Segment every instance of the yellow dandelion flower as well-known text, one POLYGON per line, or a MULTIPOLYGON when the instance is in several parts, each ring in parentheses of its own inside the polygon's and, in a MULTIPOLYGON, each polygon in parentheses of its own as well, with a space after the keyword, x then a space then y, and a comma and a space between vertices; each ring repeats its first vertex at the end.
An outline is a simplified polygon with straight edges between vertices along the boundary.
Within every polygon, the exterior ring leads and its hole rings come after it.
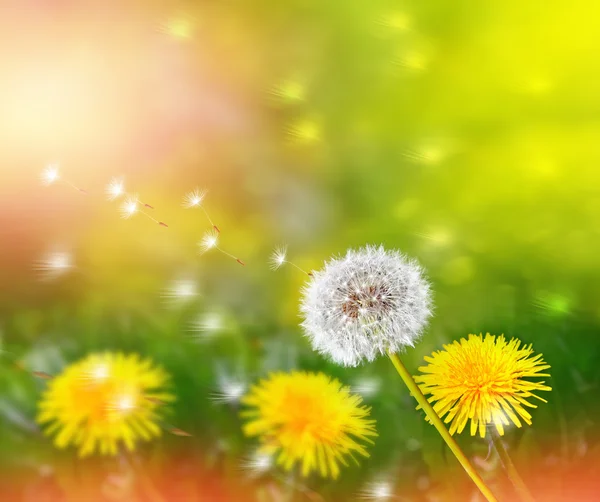
POLYGON ((288 373, 274 373, 251 388, 248 394, 241 400, 248 408, 241 415, 248 420, 243 429, 248 437, 258 436, 262 442, 261 453, 277 455, 277 463, 289 471, 298 462, 302 467, 302 475, 306 476, 313 471, 318 471, 322 477, 337 478, 340 471, 339 464, 347 465, 345 457, 358 453, 368 458, 368 452, 359 442, 373 443, 367 436, 376 436, 375 421, 368 419, 370 408, 361 405, 361 396, 351 394, 348 387, 322 373, 294 372, 288 373))
POLYGON ((92 454, 97 450, 104 455, 116 455, 121 442, 131 452, 139 440, 149 440, 160 435, 161 430, 157 423, 160 418, 160 406, 174 400, 174 396, 162 390, 169 380, 168 374, 148 360, 142 360, 135 354, 128 355, 108 353, 91 355, 69 366, 59 375, 51 380, 39 404, 38 422, 44 425, 46 434, 54 437, 54 443, 59 448, 65 448, 72 444, 77 446, 81 458, 92 454))
POLYGON ((461 433, 470 419, 470 435, 475 435, 478 429, 481 437, 485 437, 487 424, 494 424, 500 436, 504 434, 504 425, 510 425, 509 418, 517 427, 521 427, 521 420, 531 426, 531 416, 524 407, 537 408, 528 399, 535 398, 547 402, 532 392, 552 390, 542 382, 532 382, 524 379, 531 377, 547 377, 551 375, 542 372, 551 367, 543 361, 541 353, 531 358, 533 352, 531 345, 521 347, 521 341, 513 338, 508 343, 502 335, 497 338, 488 333, 485 337, 470 334, 468 340, 463 339, 444 346, 444 350, 435 352, 424 360, 430 364, 418 369, 424 374, 414 377, 425 395, 432 395, 428 399, 440 417, 446 416, 445 423, 452 422, 449 430, 450 434, 461 433))

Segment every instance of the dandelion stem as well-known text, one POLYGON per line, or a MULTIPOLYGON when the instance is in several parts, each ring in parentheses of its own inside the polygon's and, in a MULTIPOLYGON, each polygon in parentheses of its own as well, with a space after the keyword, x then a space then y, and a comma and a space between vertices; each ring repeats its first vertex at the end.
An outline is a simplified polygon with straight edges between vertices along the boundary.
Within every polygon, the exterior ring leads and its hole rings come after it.
POLYGON ((535 502, 535 500, 529 491, 523 480, 518 473, 507 451, 504 446, 501 438, 497 432, 492 429, 491 434, 493 444, 501 460, 503 466, 516 491, 523 502, 535 502))
POLYGON ((482 493, 488 502, 497 502, 496 498, 475 469, 457 443, 450 434, 442 421, 421 391, 419 387, 400 359, 397 354, 388 351, 388 355, 397 371, 413 396, 424 411, 431 422, 436 428, 446 443, 466 472, 482 493))

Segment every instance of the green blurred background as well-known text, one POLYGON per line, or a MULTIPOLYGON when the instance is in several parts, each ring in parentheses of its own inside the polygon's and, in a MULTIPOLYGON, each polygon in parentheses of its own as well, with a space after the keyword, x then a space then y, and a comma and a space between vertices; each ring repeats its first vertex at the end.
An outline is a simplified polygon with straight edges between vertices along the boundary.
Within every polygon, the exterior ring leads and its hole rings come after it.
MULTIPOLYGON (((0 175, 0 326, 3 352, 0 361, 0 483, 6 500, 146 500, 133 483, 109 495, 104 488, 112 461, 84 461, 77 469, 92 476, 85 497, 67 483, 75 451, 57 452, 34 426, 36 403, 45 383, 14 365, 51 374, 88 353, 107 349, 139 352, 170 371, 178 400, 168 421, 193 437, 166 436, 138 451, 166 500, 306 500, 314 490, 326 501, 356 500, 381 476, 393 484, 396 500, 478 500, 468 483, 385 359, 354 369, 339 368, 313 353, 299 330, 298 301, 305 277, 290 266, 272 273, 267 264, 275 245, 289 244, 289 259, 306 269, 319 268, 328 257, 370 243, 401 249, 421 261, 434 285, 435 317, 421 342, 403 358, 413 373, 427 354, 469 333, 503 334, 531 343, 552 367, 550 401, 533 412, 533 427, 508 431, 506 441, 525 479, 541 500, 596 500, 600 461, 598 385, 600 381, 598 258, 600 251, 600 122, 598 6, 595 2, 337 1, 74 2, 3 2, 0 20, 0 103, 3 109, 0 175), (249 479, 242 468, 255 443, 242 437, 236 399, 223 399, 273 370, 323 370, 362 393, 378 423, 379 436, 369 459, 347 469, 339 481, 303 480, 291 494, 284 474, 275 469, 249 479), (163 229, 141 215, 125 221, 103 192, 112 176, 125 176, 127 188, 155 207, 151 214, 170 225, 163 229), (208 189, 205 208, 221 230, 221 247, 245 261, 245 268, 215 250, 199 257, 197 243, 210 226, 200 209, 183 209, 182 197, 197 186, 208 189), (89 191, 87 197, 65 185, 42 187, 38 175, 49 162, 59 162, 65 179, 89 191), (38 269, 56 251, 66 253, 73 265, 52 275, 38 269)), ((459 440, 506 501, 513 496, 485 442, 465 436, 459 440)))

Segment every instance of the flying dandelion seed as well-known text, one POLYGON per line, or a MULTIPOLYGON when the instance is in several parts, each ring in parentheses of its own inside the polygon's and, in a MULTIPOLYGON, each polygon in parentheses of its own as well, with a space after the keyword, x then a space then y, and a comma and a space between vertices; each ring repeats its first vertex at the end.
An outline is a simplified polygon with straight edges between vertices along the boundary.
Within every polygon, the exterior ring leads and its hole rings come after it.
POLYGON ((274 466, 274 460, 272 455, 267 454, 256 451, 250 455, 243 459, 241 463, 241 468, 251 477, 257 477, 271 470, 274 466))
POLYGON ((207 312, 200 315, 192 322, 191 329, 195 333, 195 338, 205 342, 215 337, 220 332, 224 330, 225 326, 224 320, 222 314, 215 312, 207 312))
POLYGON ((111 201, 121 197, 125 194, 124 180, 121 178, 112 178, 108 185, 106 187, 105 191, 108 198, 111 201))
POLYGON ((406 150, 403 155, 407 158, 417 163, 425 165, 437 165, 445 159, 446 153, 442 147, 434 145, 427 145, 415 150, 406 150))
POLYGON ((273 253, 270 259, 271 266, 270 268, 274 271, 278 270, 286 261, 287 253, 287 246, 281 246, 276 248, 273 253))
MULTIPOLYGON (((113 177, 110 181, 105 188, 105 192, 109 200, 115 200, 123 196, 127 196, 124 180, 123 178, 113 177)), ((155 208, 151 205, 141 201, 135 195, 137 202, 147 208, 153 209, 155 208)))
POLYGON ((387 36, 396 34, 410 30, 412 26, 412 19, 406 12, 395 11, 397 12, 392 12, 379 16, 375 21, 377 29, 376 31, 377 35, 387 36))
POLYGON ((361 499, 377 501, 385 501, 390 500, 394 497, 394 493, 393 486, 390 482, 381 480, 368 483, 366 487, 359 494, 361 499))
POLYGON ((46 166, 43 170, 40 176, 41 181, 44 186, 49 186, 57 183, 62 181, 63 183, 80 192, 84 194, 89 193, 83 189, 78 187, 66 179, 62 177, 60 173, 59 166, 57 163, 53 163, 46 166))
POLYGON ((301 145, 307 145, 314 144, 320 141, 321 137, 321 129, 319 125, 316 121, 309 119, 303 119, 297 121, 289 126, 286 130, 291 142, 301 145))
POLYGON ((211 400, 216 403, 223 404, 237 404, 246 392, 248 384, 241 379, 234 378, 227 376, 221 376, 219 379, 218 391, 212 393, 211 400))
POLYGON ((138 213, 141 213, 152 221, 160 226, 167 227, 169 226, 165 223, 157 220, 141 209, 140 208, 140 202, 136 195, 131 196, 127 196, 127 197, 120 207, 120 213, 122 218, 128 219, 138 213))
POLYGON ((165 22, 159 25, 159 31, 175 39, 182 41, 190 39, 193 35, 194 29, 194 19, 192 16, 182 13, 180 13, 171 17, 165 22))
POLYGON ((539 309, 543 313, 549 316, 562 317, 571 313, 571 300, 566 296, 559 294, 542 291, 537 294, 532 304, 539 309))
POLYGON ((428 69, 429 60, 428 58, 424 53, 417 51, 404 51, 401 53, 392 60, 392 64, 399 67, 415 72, 422 72, 428 69))
POLYGON ((288 104, 305 101, 306 96, 306 89, 304 85, 297 81, 290 80, 286 80, 272 87, 269 91, 271 95, 280 101, 288 104))
POLYGON ((456 241, 456 237, 451 228, 440 226, 433 226, 422 232, 414 232, 414 235, 424 239, 424 245, 428 248, 436 249, 447 248, 453 245, 456 241))
POLYGON ((42 171, 41 178, 42 183, 46 186, 53 184, 59 180, 60 180, 60 176, 58 164, 50 164, 42 171))
POLYGON ((188 208, 201 208, 209 222, 212 226, 215 231, 219 233, 220 229, 216 226, 206 210, 203 203, 205 198, 208 192, 197 188, 192 191, 186 194, 183 199, 183 207, 188 208))
POLYGON ((286 263, 294 267, 306 275, 311 276, 311 273, 306 271, 294 263, 287 260, 287 246, 278 246, 274 251, 271 256, 269 260, 271 270, 275 271, 282 267, 286 263))
POLYGON ((199 295, 198 285, 195 281, 187 279, 173 281, 164 291, 161 295, 167 301, 175 303, 187 303, 199 295))
POLYGON ((373 397, 380 391, 382 383, 381 379, 376 377, 363 377, 358 379, 352 387, 352 392, 360 395, 364 398, 369 398, 373 397))
POLYGON ((57 278, 74 268, 74 263, 73 256, 70 252, 62 251, 60 252, 52 252, 48 254, 43 258, 34 264, 34 268, 42 273, 43 278, 52 280, 57 278))
POLYGON ((200 254, 203 254, 212 249, 216 249, 225 255, 235 260, 239 264, 244 266, 245 264, 243 261, 231 254, 223 250, 218 246, 219 238, 219 233, 216 229, 212 229, 206 233, 198 244, 200 248, 200 254))

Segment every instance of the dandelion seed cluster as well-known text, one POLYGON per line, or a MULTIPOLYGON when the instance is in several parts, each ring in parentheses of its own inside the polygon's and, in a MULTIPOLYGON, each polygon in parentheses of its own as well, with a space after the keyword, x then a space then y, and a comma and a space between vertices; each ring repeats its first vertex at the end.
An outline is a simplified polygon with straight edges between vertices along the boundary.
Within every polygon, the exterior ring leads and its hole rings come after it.
POLYGON ((340 472, 339 463, 346 465, 346 457, 357 453, 368 458, 368 453, 361 443, 370 442, 369 437, 376 436, 375 421, 368 419, 371 409, 361 405, 361 396, 351 394, 348 387, 343 387, 340 382, 321 373, 293 372, 289 373, 274 373, 251 388, 241 403, 248 408, 241 415, 247 420, 243 429, 247 436, 260 438, 262 443, 261 453, 276 456, 276 463, 289 470, 297 463, 301 465, 303 477, 314 471, 325 477, 337 478, 340 472))
POLYGON ((470 430, 471 435, 475 435, 478 430, 481 437, 485 437, 488 423, 494 425, 500 435, 504 435, 504 426, 508 426, 511 422, 518 427, 522 427, 521 420, 530 425, 532 416, 524 407, 537 408, 530 401, 530 397, 547 402, 532 392, 552 390, 542 382, 533 382, 525 379, 531 377, 550 377, 543 371, 551 367, 543 361, 541 354, 534 356, 531 345, 521 347, 521 342, 514 338, 507 342, 503 336, 496 337, 489 334, 485 336, 472 334, 467 338, 444 346, 444 350, 435 352, 424 360, 430 364, 418 369, 422 374, 414 377, 425 395, 431 395, 429 402, 435 402, 434 409, 440 417, 446 416, 445 423, 451 422, 449 433, 462 432, 469 420, 471 421, 470 430))
POLYGON ((96 451, 104 455, 116 455, 121 444, 132 451, 139 440, 148 441, 162 434, 157 423, 161 417, 160 405, 173 401, 175 397, 164 390, 169 378, 165 372, 148 360, 142 360, 135 354, 128 355, 105 353, 91 355, 69 366, 58 376, 50 380, 39 405, 38 422, 44 426, 46 435, 54 436, 54 443, 59 448, 65 448, 71 444, 77 447, 81 457, 89 456, 96 451))
POLYGON ((311 279, 304 289, 301 310, 304 317, 302 325, 314 348, 334 361, 345 366, 356 366, 364 360, 372 361, 375 357, 388 351, 397 352, 407 346, 413 346, 421 335, 431 314, 432 305, 429 285, 419 264, 397 251, 386 250, 382 247, 368 246, 361 249, 348 251, 345 257, 331 259, 321 271, 313 272, 311 279))

